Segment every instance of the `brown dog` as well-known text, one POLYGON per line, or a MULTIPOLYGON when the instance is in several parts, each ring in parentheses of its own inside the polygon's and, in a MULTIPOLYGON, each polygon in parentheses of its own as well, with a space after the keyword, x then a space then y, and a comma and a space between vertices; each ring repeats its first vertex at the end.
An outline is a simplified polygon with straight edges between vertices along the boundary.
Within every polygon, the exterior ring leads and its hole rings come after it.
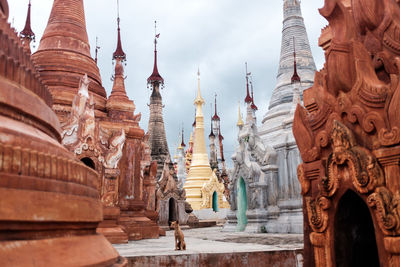
POLYGON ((173 221, 171 224, 171 228, 172 226, 175 230, 175 250, 186 250, 186 245, 184 239, 184 235, 180 227, 178 222, 177 221, 173 221))

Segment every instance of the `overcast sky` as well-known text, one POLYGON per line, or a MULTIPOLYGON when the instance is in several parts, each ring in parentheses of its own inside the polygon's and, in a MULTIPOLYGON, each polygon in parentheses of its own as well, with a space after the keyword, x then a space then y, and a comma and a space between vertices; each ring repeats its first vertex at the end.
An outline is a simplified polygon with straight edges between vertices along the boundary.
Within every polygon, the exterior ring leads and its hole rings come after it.
MULTIPOLYGON (((283 0, 120 0, 120 8, 122 43, 128 60, 125 70, 127 77, 125 83, 128 96, 135 102, 137 112, 142 112, 141 127, 147 131, 149 111, 148 105, 150 94, 146 81, 153 69, 153 55, 154 23, 156 19, 160 36, 158 44, 158 69, 165 81, 165 89, 161 91, 165 108, 163 114, 171 157, 175 152, 182 123, 185 130, 185 143, 187 144, 194 116, 193 102, 197 88, 197 69, 200 68, 202 94, 206 102, 204 109, 206 132, 208 138, 211 112, 210 106, 216 92, 222 133, 224 137, 224 150, 228 165, 232 165, 230 158, 237 143, 237 107, 240 99, 243 112, 245 93, 245 61, 253 75, 255 102, 259 109, 257 115, 259 124, 266 112, 271 94, 275 86, 279 60, 282 24, 283 16, 282 12, 283 0)), ((115 50, 117 37, 116 24, 117 9, 116 0, 85 0, 86 23, 93 57, 96 37, 98 36, 100 49, 98 62, 104 86, 109 96, 112 88, 110 78, 113 73, 112 54, 115 50)), ((302 0, 302 11, 314 59, 318 69, 322 68, 324 62, 322 49, 317 45, 321 29, 326 25, 326 20, 319 15, 318 8, 322 8, 324 0, 302 0)), ((46 26, 53 0, 32 0, 32 28, 36 35, 35 51, 46 26)), ((18 31, 22 30, 25 22, 28 0, 9 0, 10 12, 10 21, 18 31)))

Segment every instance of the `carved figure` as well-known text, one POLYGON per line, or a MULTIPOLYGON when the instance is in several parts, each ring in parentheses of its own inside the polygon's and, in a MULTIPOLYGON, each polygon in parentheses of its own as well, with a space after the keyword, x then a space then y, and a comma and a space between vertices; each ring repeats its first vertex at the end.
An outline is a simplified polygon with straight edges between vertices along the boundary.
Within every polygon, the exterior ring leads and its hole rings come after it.
POLYGON ((104 164, 105 168, 117 168, 118 163, 122 156, 122 151, 125 141, 125 132, 123 128, 119 133, 110 138, 109 145, 109 149, 107 154, 105 158, 104 164))

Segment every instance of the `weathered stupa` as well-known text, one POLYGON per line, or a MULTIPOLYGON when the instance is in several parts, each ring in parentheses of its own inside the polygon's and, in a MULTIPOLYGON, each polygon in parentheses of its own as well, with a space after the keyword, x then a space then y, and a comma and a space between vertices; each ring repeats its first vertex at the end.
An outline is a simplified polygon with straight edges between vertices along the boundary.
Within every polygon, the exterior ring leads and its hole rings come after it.
POLYGON ((200 219, 208 219, 220 216, 225 217, 224 210, 229 206, 228 202, 224 200, 224 185, 218 181, 216 174, 211 169, 206 147, 204 129, 204 117, 202 107, 205 102, 201 95, 200 86, 200 72, 198 72, 198 91, 194 103, 196 107, 195 134, 194 132, 193 152, 192 159, 188 174, 183 188, 186 190, 187 202, 192 206, 194 214, 200 219), (215 214, 212 213, 214 210, 215 214))
POLYGON ((105 89, 103 88, 99 71, 95 61, 90 54, 90 47, 86 27, 83 0, 55 0, 52 9, 45 31, 41 39, 38 49, 32 56, 34 62, 41 74, 44 84, 47 85, 53 97, 53 108, 62 123, 65 121, 71 109, 73 100, 77 90, 81 78, 84 74, 88 75, 90 81, 89 90, 93 95, 96 117, 101 117, 105 115, 106 95, 105 89))
POLYGON ((160 36, 156 30, 154 41, 154 65, 152 75, 146 80, 151 87, 152 91, 149 104, 150 114, 148 128, 150 151, 151 149, 151 159, 157 162, 157 169, 156 204, 158 215, 158 221, 160 225, 169 228, 169 224, 173 221, 178 220, 181 225, 186 223, 188 216, 185 211, 185 193, 183 189, 178 187, 179 182, 172 164, 168 147, 162 111, 163 109, 162 98, 160 90, 164 84, 164 80, 159 73, 157 63, 157 40, 160 36))
POLYGON ((270 102, 269 109, 263 118, 261 127, 259 133, 264 143, 274 148, 277 154, 278 176, 278 206, 280 210, 278 219, 276 224, 269 224, 268 232, 280 232, 301 233, 303 228, 302 210, 302 203, 300 193, 300 186, 297 180, 296 167, 300 162, 300 157, 298 149, 292 133, 293 113, 298 101, 298 97, 292 97, 302 93, 304 89, 312 86, 315 72, 315 64, 312 56, 304 22, 302 16, 299 0, 284 0, 283 13, 284 17, 283 24, 281 50, 280 60, 276 86, 272 94, 270 102))
POLYGON ((102 207, 98 189, 100 185, 98 173, 77 160, 72 153, 66 150, 61 143, 61 128, 56 114, 51 110, 52 102, 51 94, 41 80, 40 76, 31 60, 29 51, 7 22, 8 16, 8 4, 6 0, 0 0, 0 66, 0 111, 0 226, 0 262, 2 266, 127 266, 127 261, 119 255, 103 235, 96 234, 96 227, 102 219, 102 207))
POLYGON ((159 73, 157 63, 157 40, 160 35, 156 33, 154 40, 154 62, 153 71, 151 75, 147 80, 148 85, 151 87, 152 91, 149 107, 150 113, 148 127, 149 139, 149 143, 151 150, 151 156, 152 160, 156 160, 158 165, 157 178, 160 178, 162 173, 165 161, 170 159, 170 155, 167 141, 166 136, 164 123, 163 116, 163 108, 162 97, 160 92, 161 88, 164 84, 164 80, 159 73))

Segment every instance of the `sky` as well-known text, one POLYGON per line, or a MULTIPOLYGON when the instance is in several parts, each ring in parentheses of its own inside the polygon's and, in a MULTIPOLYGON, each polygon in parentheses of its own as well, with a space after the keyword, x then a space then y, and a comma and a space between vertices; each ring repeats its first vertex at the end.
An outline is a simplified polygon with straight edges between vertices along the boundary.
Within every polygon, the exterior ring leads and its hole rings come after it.
MULTIPOLYGON (((218 113, 221 119, 221 132, 224 137, 224 151, 228 166, 232 166, 231 156, 237 144, 237 134, 238 104, 240 100, 242 113, 245 109, 244 100, 246 94, 245 61, 253 77, 255 103, 258 107, 257 120, 259 124, 268 109, 270 97, 275 86, 279 62, 283 13, 283 0, 119 0, 120 10, 122 47, 127 55, 126 77, 125 83, 128 96, 136 105, 136 113, 142 113, 140 125, 146 132, 148 127, 150 90, 147 86, 147 78, 152 74, 154 58, 154 21, 157 20, 157 32, 161 34, 158 43, 158 69, 165 81, 165 88, 161 91, 164 106, 163 115, 171 158, 175 153, 182 125, 185 131, 185 141, 187 145, 194 118, 194 107, 193 103, 197 90, 197 70, 200 69, 202 95, 206 102, 204 109, 206 138, 208 137, 210 121, 213 112, 210 106, 214 101, 214 95, 217 94, 218 113)), ((117 39, 117 0, 84 0, 87 29, 93 58, 97 36, 99 47, 98 64, 103 84, 109 96, 112 88, 111 77, 113 73, 112 54, 115 50, 117 39)), ((301 4, 303 16, 317 69, 321 69, 324 62, 323 50, 318 46, 318 39, 322 28, 328 23, 317 11, 323 6, 324 0, 303 0, 301 4)), ((49 17, 53 0, 32 0, 32 28, 36 35, 36 42, 31 51, 36 51, 49 17)), ((9 21, 19 32, 25 25, 28 0, 9 0, 10 13, 9 21)))

